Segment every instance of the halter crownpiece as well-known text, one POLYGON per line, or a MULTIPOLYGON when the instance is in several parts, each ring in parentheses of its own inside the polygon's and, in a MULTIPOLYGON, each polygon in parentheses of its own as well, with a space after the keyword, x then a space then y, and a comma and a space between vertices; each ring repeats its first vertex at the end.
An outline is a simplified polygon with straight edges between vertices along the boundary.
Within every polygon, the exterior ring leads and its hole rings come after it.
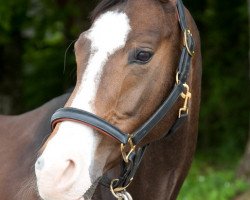
POLYGON ((115 139, 121 143, 121 152, 123 159, 123 168, 120 177, 111 181, 105 181, 104 177, 100 184, 110 187, 111 192, 117 199, 124 200, 128 199, 132 200, 132 198, 126 190, 126 189, 132 181, 142 159, 147 146, 136 147, 164 117, 174 105, 180 96, 184 99, 183 107, 179 108, 179 114, 177 119, 170 129, 171 130, 164 135, 167 136, 173 133, 177 130, 188 115, 188 103, 191 96, 188 84, 186 83, 190 69, 191 59, 194 54, 194 42, 192 34, 190 30, 187 26, 184 8, 184 6, 181 0, 177 0, 177 8, 180 26, 183 33, 183 46, 176 76, 176 83, 169 96, 149 119, 144 124, 131 134, 127 134, 103 119, 93 114, 86 111, 75 108, 67 107, 59 109, 52 115, 51 122, 52 129, 54 129, 57 123, 64 121, 74 121, 91 127, 115 139))

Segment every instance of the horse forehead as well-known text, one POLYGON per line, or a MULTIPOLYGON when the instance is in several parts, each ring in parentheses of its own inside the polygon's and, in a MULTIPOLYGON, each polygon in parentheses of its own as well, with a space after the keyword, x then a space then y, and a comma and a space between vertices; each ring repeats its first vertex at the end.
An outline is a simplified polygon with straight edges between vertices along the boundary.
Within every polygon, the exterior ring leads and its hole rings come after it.
POLYGON ((161 26, 165 16, 164 15, 165 12, 162 5, 159 1, 149 0, 132 0, 134 1, 129 1, 129 5, 127 9, 127 12, 131 21, 131 24, 138 29, 145 27, 148 28, 154 28, 158 27, 159 28, 161 26))
POLYGON ((96 19, 92 26, 87 32, 86 36, 91 42, 91 49, 92 53, 99 51, 110 54, 115 52, 114 51, 116 50, 124 45, 125 45, 126 40, 129 32, 131 28, 130 29, 129 19, 126 13, 125 12, 115 11, 108 11, 106 12, 96 19))
MULTIPOLYGON (((101 81, 103 76, 103 72, 110 55, 112 55, 118 50, 125 46, 130 29, 129 20, 127 16, 124 12, 114 11, 107 11, 96 19, 93 24, 89 30, 85 32, 84 37, 79 37, 89 40, 90 47, 89 51, 90 55, 84 63, 79 61, 80 67, 84 66, 84 73, 81 75, 82 70, 79 71, 80 78, 77 84, 75 95, 72 97, 72 101, 71 106, 91 112, 95 112, 95 107, 94 103, 97 96, 97 92, 100 86, 101 81)), ((79 55, 78 53, 75 55, 79 55)))

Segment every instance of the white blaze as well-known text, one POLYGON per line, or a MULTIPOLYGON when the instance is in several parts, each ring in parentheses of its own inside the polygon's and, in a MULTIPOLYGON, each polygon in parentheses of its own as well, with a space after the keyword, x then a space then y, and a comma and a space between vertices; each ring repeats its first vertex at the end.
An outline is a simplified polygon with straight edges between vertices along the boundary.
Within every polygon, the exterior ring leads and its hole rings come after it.
POLYGON ((93 103, 99 84, 101 75, 105 64, 107 60, 109 55, 112 55, 116 51, 124 46, 130 29, 128 17, 124 13, 112 12, 107 12, 95 21, 92 28, 86 33, 86 37, 91 41, 91 55, 88 64, 81 82, 81 85, 78 93, 72 103, 72 107, 80 108, 90 112, 94 112, 91 104, 93 103))
MULTIPOLYGON (((91 41, 91 53, 77 93, 70 106, 88 111, 89 112, 95 113, 95 109, 93 105, 102 74, 103 68, 109 56, 113 54, 125 45, 130 29, 129 20, 126 14, 121 12, 114 11, 112 12, 107 12, 102 15, 95 21, 90 30, 87 31, 85 36, 91 41)), ((45 161, 45 165, 43 171, 48 171, 53 177, 53 170, 56 171, 58 166, 62 165, 65 158, 69 159, 72 158, 77 161, 76 166, 77 173, 71 178, 73 187, 70 196, 81 195, 90 187, 91 183, 90 174, 91 170, 90 168, 99 139, 98 135, 94 133, 94 131, 88 127, 74 122, 62 122, 55 136, 49 141, 45 150, 42 156, 45 161)), ((102 162, 103 166, 105 163, 105 154, 102 162)), ((38 185, 42 184, 42 182, 39 184, 39 177, 38 179, 38 185)), ((39 175, 40 171, 36 174, 39 175)))

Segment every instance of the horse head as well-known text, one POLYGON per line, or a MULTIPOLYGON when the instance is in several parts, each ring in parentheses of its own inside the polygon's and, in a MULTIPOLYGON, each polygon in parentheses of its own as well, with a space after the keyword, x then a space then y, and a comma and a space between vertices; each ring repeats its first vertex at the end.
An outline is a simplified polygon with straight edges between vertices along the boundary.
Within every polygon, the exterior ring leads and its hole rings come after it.
MULTIPOLYGON (((93 14, 93 23, 90 29, 81 34, 75 44, 75 51, 77 66, 77 80, 75 88, 65 107, 83 110, 106 121, 126 134, 130 135, 151 117, 169 95, 174 86, 178 83, 176 74, 183 46, 183 34, 179 24, 179 19, 176 6, 176 0, 104 0, 95 10, 93 14)), ((104 134, 98 129, 74 120, 63 120, 56 124, 51 135, 44 146, 43 151, 36 163, 36 174, 39 193, 44 200, 73 200, 82 199, 84 194, 102 175, 121 161, 120 142, 104 134)), ((183 99, 179 99, 173 106, 170 113, 161 120, 158 125, 154 126, 148 135, 143 138, 138 145, 140 147, 162 137, 166 130, 170 129, 178 116, 178 112, 183 103, 183 99)), ((190 30, 194 33, 194 38, 198 38, 196 27, 188 14, 188 22, 190 30)), ((192 85, 192 72, 187 80, 192 85)))

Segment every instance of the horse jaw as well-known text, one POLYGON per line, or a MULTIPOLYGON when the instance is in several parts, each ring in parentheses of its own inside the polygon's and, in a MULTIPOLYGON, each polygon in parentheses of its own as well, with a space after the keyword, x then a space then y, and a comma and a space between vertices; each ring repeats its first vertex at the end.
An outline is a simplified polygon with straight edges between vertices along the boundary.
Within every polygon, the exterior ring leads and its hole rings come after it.
MULTIPOLYGON (((106 146, 104 151, 101 151, 101 156, 95 156, 96 151, 102 140, 102 136, 95 132, 90 128, 74 122, 63 122, 56 127, 54 132, 54 136, 48 143, 43 153, 36 163, 36 170, 37 182, 39 193, 44 200, 72 200, 83 199, 83 195, 103 172, 104 167, 107 159, 112 152, 113 148, 106 146), (93 159, 96 157, 101 158, 96 161, 93 159), (97 169, 97 171, 92 171, 97 169)), ((67 106, 82 109, 95 114, 94 102, 102 74, 103 68, 109 56, 113 54, 125 45, 130 30, 129 19, 125 13, 113 11, 108 11, 99 17, 93 24, 91 29, 86 32, 85 36, 91 43, 91 50, 89 59, 85 71, 76 88, 73 96, 67 106)))

